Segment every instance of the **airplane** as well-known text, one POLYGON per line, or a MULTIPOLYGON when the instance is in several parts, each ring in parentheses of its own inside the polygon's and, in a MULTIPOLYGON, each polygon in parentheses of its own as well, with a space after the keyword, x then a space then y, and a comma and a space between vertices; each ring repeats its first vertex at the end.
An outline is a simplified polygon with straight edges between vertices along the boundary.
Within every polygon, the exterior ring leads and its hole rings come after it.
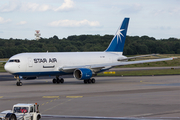
POLYGON ((142 57, 144 56, 127 57, 123 55, 124 43, 125 43, 126 35, 130 18, 124 18, 124 19, 121 25, 118 29, 113 38, 111 42, 105 51, 99 52, 53 52, 31 53, 23 53, 17 54, 11 57, 7 62, 4 67, 5 70, 13 75, 14 75, 17 80, 16 86, 22 86, 21 78, 22 80, 22 78, 26 80, 31 79, 36 79, 37 77, 44 76, 55 76, 55 78, 51 81, 55 84, 56 83, 64 83, 64 79, 63 78, 59 78, 60 76, 69 74, 73 74, 74 78, 78 79, 79 80, 83 80, 85 84, 88 83, 95 83, 95 79, 93 77, 97 75, 97 73, 99 73, 110 69, 116 66, 144 63, 162 61, 173 60, 173 58, 163 58, 147 60, 133 61, 128 61, 128 59, 136 58, 138 57, 142 57))

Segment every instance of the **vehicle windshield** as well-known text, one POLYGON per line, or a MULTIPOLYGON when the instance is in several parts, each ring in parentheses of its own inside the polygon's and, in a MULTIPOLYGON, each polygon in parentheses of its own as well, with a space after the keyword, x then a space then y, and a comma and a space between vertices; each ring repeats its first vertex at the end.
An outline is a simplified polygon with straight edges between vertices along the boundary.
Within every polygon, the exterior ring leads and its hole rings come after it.
POLYGON ((27 113, 28 111, 28 107, 14 107, 14 113, 27 113))
POLYGON ((18 59, 11 59, 7 62, 14 62, 19 63, 21 61, 18 59))

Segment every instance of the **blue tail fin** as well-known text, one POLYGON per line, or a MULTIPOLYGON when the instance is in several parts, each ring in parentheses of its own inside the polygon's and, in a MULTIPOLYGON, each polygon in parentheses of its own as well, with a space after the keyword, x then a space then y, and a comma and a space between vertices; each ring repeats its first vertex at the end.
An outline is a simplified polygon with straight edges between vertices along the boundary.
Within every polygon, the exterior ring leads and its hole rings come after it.
POLYGON ((106 52, 123 52, 125 40, 126 39, 126 35, 129 21, 129 18, 124 18, 124 19, 121 26, 119 27, 115 35, 110 44, 106 50, 106 52))

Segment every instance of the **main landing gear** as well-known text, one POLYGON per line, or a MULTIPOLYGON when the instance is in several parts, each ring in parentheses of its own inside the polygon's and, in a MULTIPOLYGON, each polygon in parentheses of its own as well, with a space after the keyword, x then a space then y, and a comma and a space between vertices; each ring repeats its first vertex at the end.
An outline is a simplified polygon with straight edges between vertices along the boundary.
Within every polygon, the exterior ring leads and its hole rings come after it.
POLYGON ((54 84, 58 83, 56 84, 63 83, 64 83, 64 79, 62 78, 59 79, 59 76, 55 76, 57 77, 52 80, 52 81, 54 84))
POLYGON ((84 80, 84 81, 85 84, 90 83, 88 84, 92 83, 95 83, 95 79, 93 77, 92 79, 88 79, 84 80))
POLYGON ((13 77, 17 79, 17 81, 16 85, 18 86, 22 86, 22 82, 20 81, 20 77, 19 76, 15 76, 13 77))

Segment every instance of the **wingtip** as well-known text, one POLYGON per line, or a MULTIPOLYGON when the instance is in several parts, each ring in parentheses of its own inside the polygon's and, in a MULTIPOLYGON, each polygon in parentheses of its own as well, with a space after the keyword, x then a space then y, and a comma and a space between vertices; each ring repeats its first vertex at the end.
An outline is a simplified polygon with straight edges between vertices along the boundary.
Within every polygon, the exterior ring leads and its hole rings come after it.
POLYGON ((173 59, 178 59, 178 57, 174 57, 171 59, 175 60, 173 59))

